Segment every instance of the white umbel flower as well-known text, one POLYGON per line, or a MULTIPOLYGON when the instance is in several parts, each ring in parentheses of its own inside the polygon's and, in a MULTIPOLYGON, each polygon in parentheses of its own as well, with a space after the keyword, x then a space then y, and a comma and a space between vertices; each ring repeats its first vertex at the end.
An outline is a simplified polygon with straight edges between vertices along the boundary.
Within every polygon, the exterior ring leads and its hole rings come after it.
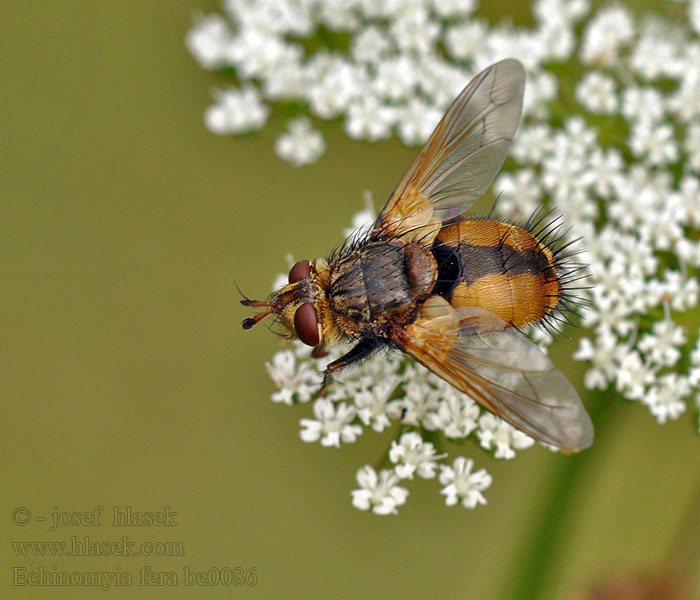
POLYGON ((232 88, 216 92, 216 103, 208 108, 205 114, 205 122, 211 132, 221 135, 242 133, 249 131, 259 129, 265 125, 269 114, 268 108, 262 101, 256 88, 250 85, 246 85, 239 89, 232 88))
POLYGON ((321 132, 312 127, 311 122, 308 118, 302 117, 289 122, 288 124, 287 131, 278 138, 275 145, 275 150, 280 157, 290 162, 295 166, 299 166, 314 163, 325 150, 325 143, 321 132))
POLYGON ((519 450, 527 448, 534 444, 534 440, 525 434, 516 429, 509 424, 490 413, 485 413, 480 418, 478 423, 479 427, 477 433, 481 446, 488 450, 495 449, 494 458, 501 458, 509 460, 514 458, 516 454, 514 450, 519 450))
POLYGON ((455 389, 444 389, 437 412, 429 412, 422 421, 427 430, 442 430, 447 438, 456 439, 466 438, 469 434, 477 428, 477 423, 480 413, 478 405, 468 397, 455 389))
POLYGON ((613 64, 618 57, 620 50, 632 40, 635 31, 633 17, 631 11, 626 7, 617 4, 599 9, 584 28, 580 56, 582 61, 586 64, 599 64, 606 65, 613 64))
POLYGON ((222 16, 215 14, 204 17, 196 23, 186 36, 186 44, 188 49, 204 69, 213 69, 226 65, 227 61, 227 49, 233 38, 233 33, 229 24, 222 16))
POLYGON ((677 420, 686 410, 686 404, 684 400, 691 392, 691 387, 688 378, 674 373, 668 373, 663 375, 651 386, 643 399, 643 403, 647 405, 651 413, 657 420, 659 424, 663 424, 670 420, 677 420))
POLYGON ((284 349, 274 354, 271 361, 265 364, 270 377, 278 389, 272 396, 272 401, 291 405, 295 402, 308 402, 323 380, 319 373, 309 361, 298 361, 297 357, 292 350, 284 349))
POLYGON ((455 459, 453 466, 441 464, 440 469, 439 481, 444 487, 440 493, 444 495, 447 506, 454 506, 459 502, 466 508, 472 509, 479 505, 485 505, 487 501, 482 492, 492 484, 492 476, 483 468, 473 472, 474 460, 460 456, 455 459))
POLYGON ((366 465, 357 472, 356 479, 360 488, 352 491, 352 502, 355 507, 361 510, 371 510, 376 514, 380 515, 397 514, 396 507, 404 504, 409 493, 407 489, 398 485, 400 479, 393 470, 383 470, 378 474, 372 466, 366 465))
POLYGON ((355 407, 342 403, 334 405, 332 401, 326 398, 320 398, 314 401, 313 412, 316 419, 300 419, 301 428, 300 435, 301 439, 306 442, 316 442, 320 440, 321 446, 332 446, 339 447, 341 442, 346 443, 354 443, 363 430, 361 426, 351 424, 357 415, 355 407))
POLYGON ((689 21, 694 30, 696 34, 700 36, 700 0, 690 0, 688 3, 688 13, 689 21))
POLYGON ((402 479, 413 479, 414 472, 426 479, 435 478, 436 460, 443 456, 437 455, 435 448, 432 443, 424 441, 418 433, 414 432, 403 433, 398 442, 393 440, 389 454, 390 461, 396 465, 395 470, 397 475, 402 479))
POLYGON ((618 108, 619 104, 619 100, 616 93, 614 78, 602 74, 596 71, 591 71, 584 76, 577 86, 575 92, 577 101, 592 113, 597 114, 613 114, 618 108))

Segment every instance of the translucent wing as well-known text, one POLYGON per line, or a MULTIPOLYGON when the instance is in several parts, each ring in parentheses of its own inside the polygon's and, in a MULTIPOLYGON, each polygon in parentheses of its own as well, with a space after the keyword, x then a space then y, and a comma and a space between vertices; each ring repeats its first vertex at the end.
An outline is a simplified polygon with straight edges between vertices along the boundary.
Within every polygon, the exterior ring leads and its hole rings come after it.
POLYGON ((540 349, 520 332, 492 313, 475 307, 454 308, 440 296, 431 296, 422 306, 418 317, 408 328, 393 331, 392 339, 400 348, 451 384, 515 427, 539 441, 570 451, 578 451, 591 445, 593 440, 593 426, 573 386, 540 349))
POLYGON ((514 59, 507 59, 493 65, 474 77, 451 106, 421 151, 411 164, 380 214, 374 229, 375 237, 402 234, 431 223, 438 224, 465 211, 485 192, 500 169, 508 153, 511 141, 520 121, 525 80, 525 72, 520 62, 514 59))

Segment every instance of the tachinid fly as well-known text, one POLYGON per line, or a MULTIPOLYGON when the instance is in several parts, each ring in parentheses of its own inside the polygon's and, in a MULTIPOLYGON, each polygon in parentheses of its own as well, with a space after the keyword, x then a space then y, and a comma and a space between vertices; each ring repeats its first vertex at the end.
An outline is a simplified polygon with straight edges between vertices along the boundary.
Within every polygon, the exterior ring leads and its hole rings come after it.
POLYGON ((289 283, 266 302, 243 300, 244 305, 266 309, 242 323, 247 330, 269 313, 277 316, 289 332, 322 354, 325 348, 342 340, 357 341, 350 351, 327 366, 321 394, 336 371, 386 346, 397 347, 510 424, 539 441, 573 452, 587 447, 593 442, 593 427, 573 385, 518 328, 539 323, 545 327, 571 307, 567 289, 575 269, 566 262, 566 245, 556 238, 557 223, 535 218, 523 227, 489 218, 464 217, 464 212, 486 191, 504 162, 520 120, 526 72, 517 60, 506 58, 478 74, 459 95, 401 179, 367 236, 349 241, 330 258, 298 262, 289 272, 289 283))

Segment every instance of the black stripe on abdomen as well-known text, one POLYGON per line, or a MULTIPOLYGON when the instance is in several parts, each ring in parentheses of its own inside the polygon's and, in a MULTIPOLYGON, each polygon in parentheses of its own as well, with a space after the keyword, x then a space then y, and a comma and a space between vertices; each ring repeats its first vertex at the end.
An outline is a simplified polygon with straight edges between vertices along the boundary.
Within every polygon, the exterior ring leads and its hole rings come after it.
POLYGON ((465 243, 460 243, 458 247, 458 254, 463 274, 463 280, 469 284, 488 274, 506 274, 510 277, 522 274, 541 274, 544 266, 541 263, 540 257, 535 250, 518 248, 505 244, 498 246, 475 246, 465 243))
POLYGON ((433 292, 443 297, 449 301, 456 286, 463 281, 469 285, 486 275, 493 274, 506 274, 509 278, 524 274, 544 274, 551 266, 546 256, 542 253, 532 249, 517 248, 507 244, 503 244, 496 246, 475 246, 461 241, 456 247, 444 244, 437 244, 433 247, 432 251, 438 265, 438 278, 433 292))

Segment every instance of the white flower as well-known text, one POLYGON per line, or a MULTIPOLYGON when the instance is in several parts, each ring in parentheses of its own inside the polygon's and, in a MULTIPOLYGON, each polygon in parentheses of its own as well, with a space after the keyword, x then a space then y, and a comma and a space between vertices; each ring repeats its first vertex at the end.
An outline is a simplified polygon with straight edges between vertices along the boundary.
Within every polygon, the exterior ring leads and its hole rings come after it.
POLYGON ((286 133, 282 134, 277 140, 275 146, 275 150, 280 157, 292 163, 293 165, 298 166, 315 162, 325 150, 325 144, 322 134, 313 128, 309 119, 302 117, 289 122, 286 133))
POLYGON ((674 271, 669 269, 664 272, 664 280, 662 283, 662 299, 670 299, 670 305, 673 310, 683 311, 691 309, 698 305, 700 288, 697 278, 688 276, 683 274, 679 271, 674 271))
POLYGON ((665 109, 663 97, 660 91, 654 88, 650 87, 641 88, 636 86, 627 86, 622 95, 622 114, 628 121, 633 122, 640 121, 648 123, 653 123, 662 119, 664 115, 665 109))
POLYGON ((269 31, 247 27, 240 30, 238 34, 226 48, 226 61, 236 68, 241 78, 247 80, 258 78, 266 79, 277 72, 277 66, 290 60, 290 44, 269 31))
POLYGON ((684 143, 684 149, 688 154, 688 165, 696 172, 700 173, 700 122, 689 125, 686 131, 686 137, 684 143))
POLYGON ((445 503, 449 506, 453 506, 459 502, 466 508, 474 509, 479 504, 484 505, 488 502, 481 492, 492 484, 492 476, 483 468, 473 473, 474 460, 460 456, 455 459, 452 467, 441 463, 440 468, 439 482, 444 486, 440 493, 446 496, 445 503))
POLYGON ((514 139, 511 151, 511 155, 519 162, 525 164, 537 164, 542 162, 549 153, 553 146, 553 133, 550 127, 544 123, 539 123, 535 125, 521 127, 514 139))
POLYGON ((674 204, 679 208, 678 220, 695 228, 700 228, 700 178, 690 175, 686 175, 681 178, 678 187, 678 192, 673 194, 676 201, 674 204))
POLYGON ((550 73, 542 71, 531 76, 530 83, 527 87, 525 93, 523 111, 524 115, 533 116, 542 119, 547 119, 549 112, 548 104, 556 98, 558 90, 558 80, 550 73))
POLYGON ((410 98, 405 106, 399 109, 397 119, 399 136, 403 143, 409 146, 424 143, 430 135, 442 116, 442 111, 428 105, 416 98, 410 98))
POLYGON ((268 108, 262 102, 256 88, 250 85, 246 85, 239 89, 233 88, 217 92, 216 97, 217 102, 205 111, 205 122, 210 131, 217 134, 235 134, 262 128, 267 120, 269 112, 268 108))
POLYGON ((618 338, 606 327, 601 327, 594 341, 585 336, 580 338, 578 350, 573 355, 574 360, 587 360, 593 365, 584 376, 584 386, 588 389, 605 389, 610 381, 614 379, 616 366, 614 360, 616 355, 618 338))
POLYGON ((549 59, 559 61, 564 61, 569 59, 577 43, 573 30, 565 23, 560 23, 547 21, 541 23, 536 35, 532 40, 532 45, 538 48, 538 55, 541 55, 542 59, 549 59))
POLYGON ((502 172, 494 183, 494 190, 498 196, 497 207, 499 213, 524 220, 534 213, 536 209, 540 204, 542 197, 542 192, 538 175, 533 168, 523 168, 514 173, 502 172))
POLYGON ((460 23, 449 26, 446 31, 445 38, 445 46, 450 55, 458 59, 467 59, 477 55, 483 47, 488 31, 488 25, 485 21, 477 19, 470 19, 464 23, 460 23))
POLYGON ((383 104, 376 96, 367 96, 353 101, 348 110, 348 115, 345 121, 345 130, 349 137, 360 140, 374 141, 391 136, 392 128, 396 121, 397 110, 393 107, 383 104))
POLYGON ((409 493, 407 489, 398 485, 400 479, 393 470, 383 470, 378 474, 371 466, 367 465, 357 471, 356 479, 360 488, 352 491, 352 502, 355 507, 361 510, 371 510, 377 515, 397 514, 396 507, 404 504, 409 493))
POLYGON ((700 46, 697 44, 693 44, 688 47, 688 54, 678 87, 674 93, 671 93, 668 101, 669 107, 681 121, 690 122, 700 117, 700 108, 696 100, 700 93, 700 46))
POLYGON ((545 190, 551 193, 568 222, 578 222, 587 218, 593 218, 597 213, 597 206, 587 198, 587 192, 584 186, 589 179, 584 176, 588 157, 595 146, 596 131, 587 127, 581 118, 569 118, 565 124, 565 130, 555 134, 551 141, 550 150, 542 159, 542 185, 545 190))
POLYGON ((432 8, 436 14, 443 18, 456 17, 466 18, 478 7, 478 0, 431 0, 432 8))
POLYGON ((321 445, 339 447, 341 442, 346 443, 353 443, 363 431, 361 426, 351 424, 357 413, 354 407, 341 403, 336 406, 332 401, 326 398, 319 398, 314 402, 313 409, 315 420, 304 418, 300 420, 301 429, 300 434, 301 439, 306 442, 315 442, 320 440, 321 445))
POLYGON ((437 56, 429 56, 421 60, 415 67, 419 90, 423 92, 430 100, 431 104, 438 108, 440 112, 444 112, 459 94, 469 80, 469 74, 463 69, 448 62, 437 56))
POLYGON ((484 413, 480 418, 478 424, 479 428, 477 433, 481 446, 487 450, 491 450, 495 446, 494 458, 511 459, 515 457, 515 450, 519 450, 527 448, 534 444, 534 440, 522 432, 516 429, 509 424, 490 413, 484 413))
POLYGON ((676 364, 681 355, 679 347, 685 344, 686 340, 683 328, 670 319, 663 319, 665 320, 655 322, 652 326, 653 333, 647 333, 643 335, 638 344, 639 349, 648 356, 652 362, 662 366, 666 366, 670 367, 676 364))
POLYGON ((261 85, 265 98, 269 100, 280 100, 301 99, 305 97, 308 83, 306 70, 302 63, 303 47, 297 44, 293 45, 289 44, 280 50, 279 60, 267 66, 267 75, 261 85))
POLYGON ((233 20, 243 28, 279 35, 290 34, 296 36, 307 36, 313 31, 312 5, 308 2, 290 2, 275 0, 246 0, 236 1, 226 0, 225 7, 233 20))
POLYGON ((429 430, 442 430, 447 438, 458 439, 465 438, 476 429, 480 411, 479 407, 474 401, 451 386, 445 385, 443 390, 439 393, 442 397, 437 412, 429 412, 423 420, 424 427, 429 430))
POLYGON ((321 385, 322 379, 319 373, 308 361, 298 361, 293 350, 280 350, 273 355, 272 361, 265 364, 269 375, 278 389, 272 396, 272 401, 292 405, 294 401, 303 402, 308 402, 321 385))
POLYGON ((354 37, 351 44, 351 52, 355 61, 359 63, 369 63, 377 65, 381 64, 390 52, 391 44, 387 36, 384 31, 377 27, 372 25, 358 31, 354 37))
POLYGON ((373 83, 373 87, 381 98, 396 101, 414 96, 415 92, 414 88, 417 83, 416 68, 416 63, 407 56, 403 55, 398 57, 384 60, 377 65, 377 71, 373 83))
POLYGON ((672 127, 668 124, 654 124, 648 121, 639 121, 632 126, 629 144, 631 150, 638 157, 644 157, 651 165, 662 166, 677 160, 678 156, 678 149, 674 139, 674 133, 672 127))
POLYGON ((227 61, 227 49, 233 38, 233 33, 227 21, 219 15, 214 14, 203 17, 191 28, 186 37, 186 44, 188 49, 205 69, 213 69, 225 65, 227 61))
POLYGON ((631 12, 628 8, 621 5, 613 5, 599 9, 588 22, 584 29, 580 55, 582 61, 586 64, 596 63, 606 65, 611 64, 617 59, 620 49, 630 42, 634 34, 634 24, 631 12))
MULTIPOLYGON (((681 264, 691 266, 695 268, 700 267, 700 243, 696 240, 690 240, 684 237, 676 242, 676 253, 681 264)), ((697 295, 694 295, 686 305, 689 308, 697 304, 697 295)), ((697 284, 697 279, 696 282, 694 286, 697 284)), ((674 296, 674 301, 676 300, 674 296)))
POLYGON ((609 196, 617 186, 623 185, 624 181, 622 172, 625 165, 621 153, 615 148, 605 150, 597 148, 589 154, 587 167, 583 174, 583 184, 592 186, 597 195, 605 198, 609 196))
POLYGON ((436 455, 435 448, 432 443, 424 441, 417 432, 409 432, 401 435, 398 443, 392 440, 389 456, 390 461, 396 465, 395 472, 402 479, 413 479, 414 472, 423 478, 428 479, 435 477, 436 461, 444 455, 436 455))
POLYGON ((409 4, 406 0, 384 0, 380 3, 375 0, 352 0, 357 2, 362 13, 368 19, 376 19, 389 18, 395 15, 403 14, 409 4))
POLYGON ((688 3, 688 13, 689 21, 693 28, 696 34, 700 35, 700 0, 690 0, 688 3))
POLYGON ((647 79, 661 78, 665 76, 676 77, 682 72, 684 65, 682 50, 686 43, 686 37, 683 29, 673 26, 669 21, 660 19, 649 15, 644 21, 640 37, 633 49, 629 61, 630 65, 638 74, 647 79))
POLYGON ((319 52, 312 58, 307 67, 306 74, 307 81, 314 82, 307 86, 306 96, 314 114, 324 119, 330 119, 343 113, 350 105, 353 99, 357 96, 362 95, 362 90, 367 84, 364 70, 337 55, 319 52))
MULTIPOLYGON (((586 327, 590 327, 595 325, 602 326, 622 336, 628 335, 634 329, 634 322, 630 316, 634 313, 634 308, 620 290, 613 288, 605 288, 601 277, 592 291, 593 301, 591 305, 584 308, 582 318, 586 327)), ((642 282, 641 278, 635 279, 631 277, 627 280, 621 278, 629 275, 624 269, 625 265, 621 265, 619 269, 610 269, 609 278, 617 274, 621 284, 626 283, 634 291, 639 292, 642 286, 637 284, 642 282)), ((597 275, 602 273, 600 264, 596 264, 593 273, 597 275)), ((610 266, 618 265, 618 262, 611 262, 610 266)), ((644 298, 640 296, 640 301, 644 298)))
POLYGON ((381 432, 390 425, 390 421, 387 411, 387 400, 397 387, 397 378, 392 378, 394 377, 374 382, 374 386, 365 388, 355 394, 354 400, 358 416, 365 426, 371 426, 374 431, 381 432))
POLYGON ((389 26, 389 31, 394 40, 394 44, 403 52, 414 52, 424 55, 433 51, 440 33, 440 25, 430 19, 427 10, 420 5, 395 16, 389 26))
POLYGON ((575 93, 577 101, 586 108, 593 113, 600 114, 613 114, 618 108, 619 102, 617 97, 614 79, 597 71, 593 71, 586 74, 577 85, 575 93))
POLYGON ((389 402, 388 409, 390 417, 396 420, 401 420, 404 424, 416 427, 421 426, 431 411, 437 410, 439 403, 439 397, 433 392, 440 384, 440 379, 421 365, 407 365, 403 375, 403 397, 389 402))
POLYGON ((640 400, 644 398, 647 388, 654 380, 658 370, 652 363, 644 361, 639 352, 624 345, 619 345, 615 359, 616 368, 615 373, 616 388, 625 395, 625 397, 631 400, 640 400))
POLYGON ((567 27, 577 22, 587 15, 591 8, 591 4, 589 0, 537 0, 533 3, 532 10, 533 14, 538 21, 560 27, 567 27))
POLYGON ((690 363, 695 366, 700 366, 700 328, 698 331, 698 337, 695 346, 689 355, 690 363))
POLYGON ((664 424, 668 419, 673 420, 678 419, 680 415, 684 413, 687 407, 685 403, 682 399, 690 394, 691 390, 690 384, 688 379, 675 373, 668 373, 663 375, 650 387, 648 392, 643 399, 644 404, 648 406, 650 411, 656 418, 659 424, 664 424))

